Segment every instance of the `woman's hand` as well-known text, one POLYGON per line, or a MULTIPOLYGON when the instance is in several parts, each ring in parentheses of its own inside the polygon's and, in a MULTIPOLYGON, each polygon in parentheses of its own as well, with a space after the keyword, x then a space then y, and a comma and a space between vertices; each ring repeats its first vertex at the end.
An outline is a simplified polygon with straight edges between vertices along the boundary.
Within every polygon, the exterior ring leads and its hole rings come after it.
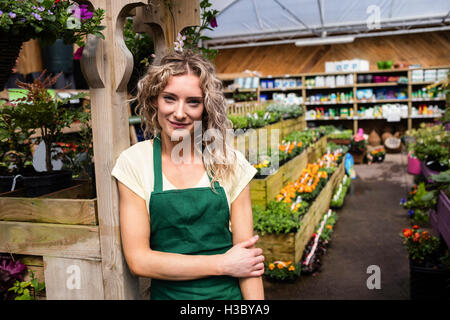
POLYGON ((264 272, 264 257, 262 254, 262 249, 258 248, 252 248, 258 240, 258 236, 255 236, 250 239, 239 243, 235 245, 224 254, 222 254, 219 262, 222 274, 238 278, 253 277, 260 277, 264 272))

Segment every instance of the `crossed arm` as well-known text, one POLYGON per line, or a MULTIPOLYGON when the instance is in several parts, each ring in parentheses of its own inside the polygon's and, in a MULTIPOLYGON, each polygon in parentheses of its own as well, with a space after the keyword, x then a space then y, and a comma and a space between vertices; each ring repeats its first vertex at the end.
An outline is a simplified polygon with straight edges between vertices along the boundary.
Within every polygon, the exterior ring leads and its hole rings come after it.
POLYGON ((198 279, 204 277, 218 275, 227 275, 239 278, 240 286, 244 299, 264 299, 263 287, 261 277, 264 271, 262 250, 254 246, 257 240, 253 235, 253 225, 249 185, 244 189, 231 206, 231 222, 233 237, 233 247, 223 255, 187 255, 155 251, 150 248, 150 223, 145 201, 119 181, 118 185, 120 198, 120 220, 122 244, 126 260, 131 272, 139 276, 160 279, 180 281, 198 279))

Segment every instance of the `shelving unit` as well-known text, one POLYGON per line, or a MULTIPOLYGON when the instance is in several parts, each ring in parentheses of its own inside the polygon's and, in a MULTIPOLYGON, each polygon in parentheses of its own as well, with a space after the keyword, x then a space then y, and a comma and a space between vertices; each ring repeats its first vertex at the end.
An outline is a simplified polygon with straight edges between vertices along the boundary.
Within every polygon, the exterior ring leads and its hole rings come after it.
MULTIPOLYGON (((305 114, 309 110, 319 107, 328 110, 333 107, 337 109, 347 108, 350 114, 346 117, 334 116, 315 118, 305 118, 308 122, 343 121, 344 125, 349 126, 347 121, 351 121, 354 132, 358 130, 360 120, 382 120, 386 121, 393 120, 380 117, 358 117, 358 110, 363 107, 382 104, 403 104, 408 106, 408 117, 401 117, 400 121, 407 120, 407 129, 411 129, 413 125, 413 119, 431 119, 438 118, 440 114, 426 115, 413 115, 412 109, 421 104, 436 105, 441 109, 445 109, 445 98, 427 98, 413 97, 413 93, 433 83, 433 81, 425 81, 413 82, 412 72, 418 70, 445 69, 450 69, 450 66, 435 66, 423 68, 381 70, 349 72, 315 73, 294 74, 286 75, 271 75, 260 77, 258 88, 252 89, 238 89, 238 92, 246 92, 250 90, 257 92, 259 101, 272 100, 275 93, 295 93, 298 97, 302 97, 305 110, 305 114), (372 89, 376 91, 384 88, 388 91, 402 89, 403 94, 401 99, 373 99, 363 100, 357 99, 357 90, 372 89), (345 76, 353 79, 353 83, 342 84, 342 77, 339 85, 322 86, 311 86, 309 80, 318 76, 345 76), (342 101, 335 100, 331 101, 309 101, 313 95, 333 95, 344 93, 348 100, 342 101), (265 80, 282 86, 267 88, 265 83, 264 88, 260 85, 265 80), (376 81, 358 82, 358 79, 381 79, 385 77, 383 82, 376 81), (389 77, 403 77, 402 82, 390 81, 389 77), (288 86, 287 83, 295 84, 295 86, 288 86)), ((231 75, 218 75, 224 81, 224 85, 233 83, 236 78, 231 75)), ((254 77, 254 75, 244 74, 238 74, 239 77, 254 77)))

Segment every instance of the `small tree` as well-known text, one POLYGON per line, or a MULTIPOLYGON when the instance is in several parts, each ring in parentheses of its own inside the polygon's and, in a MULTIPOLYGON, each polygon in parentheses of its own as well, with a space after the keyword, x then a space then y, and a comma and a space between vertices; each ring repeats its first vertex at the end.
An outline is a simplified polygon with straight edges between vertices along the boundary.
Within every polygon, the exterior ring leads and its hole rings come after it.
POLYGON ((52 152, 55 147, 55 143, 60 139, 63 129, 70 126, 75 120, 79 113, 62 106, 69 104, 69 100, 76 99, 85 97, 85 94, 79 94, 63 99, 53 97, 46 89, 53 85, 61 74, 54 76, 49 75, 44 78, 46 70, 44 70, 38 79, 31 83, 26 83, 17 81, 17 85, 21 88, 28 90, 27 96, 23 98, 15 100, 15 107, 19 109, 22 115, 20 119, 27 123, 25 124, 40 131, 39 141, 44 141, 46 150, 46 168, 48 172, 53 172, 52 162, 52 152))

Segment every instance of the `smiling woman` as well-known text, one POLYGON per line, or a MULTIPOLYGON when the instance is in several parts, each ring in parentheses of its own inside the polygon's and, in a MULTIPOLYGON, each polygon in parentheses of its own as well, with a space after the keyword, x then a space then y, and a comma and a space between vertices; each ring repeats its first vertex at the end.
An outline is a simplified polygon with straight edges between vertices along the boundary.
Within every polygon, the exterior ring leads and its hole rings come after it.
POLYGON ((121 153, 111 174, 117 179, 120 196, 120 219, 123 250, 130 269, 136 275, 152 278, 151 289, 151 299, 264 299, 261 276, 264 271, 262 250, 254 247, 258 237, 253 237, 253 225, 249 184, 256 171, 241 154, 226 143, 226 130, 231 127, 226 115, 226 104, 223 96, 221 81, 216 77, 214 66, 200 55, 187 51, 171 53, 162 58, 160 63, 151 66, 145 76, 139 82, 136 100, 145 124, 145 132, 154 138, 136 144, 121 153), (217 131, 215 147, 211 141, 201 138, 209 128, 217 131), (189 149, 181 149, 182 155, 180 162, 178 146, 188 141, 189 149), (196 154, 200 156, 200 161, 193 161, 196 154), (216 148, 218 143, 224 148, 216 148))

